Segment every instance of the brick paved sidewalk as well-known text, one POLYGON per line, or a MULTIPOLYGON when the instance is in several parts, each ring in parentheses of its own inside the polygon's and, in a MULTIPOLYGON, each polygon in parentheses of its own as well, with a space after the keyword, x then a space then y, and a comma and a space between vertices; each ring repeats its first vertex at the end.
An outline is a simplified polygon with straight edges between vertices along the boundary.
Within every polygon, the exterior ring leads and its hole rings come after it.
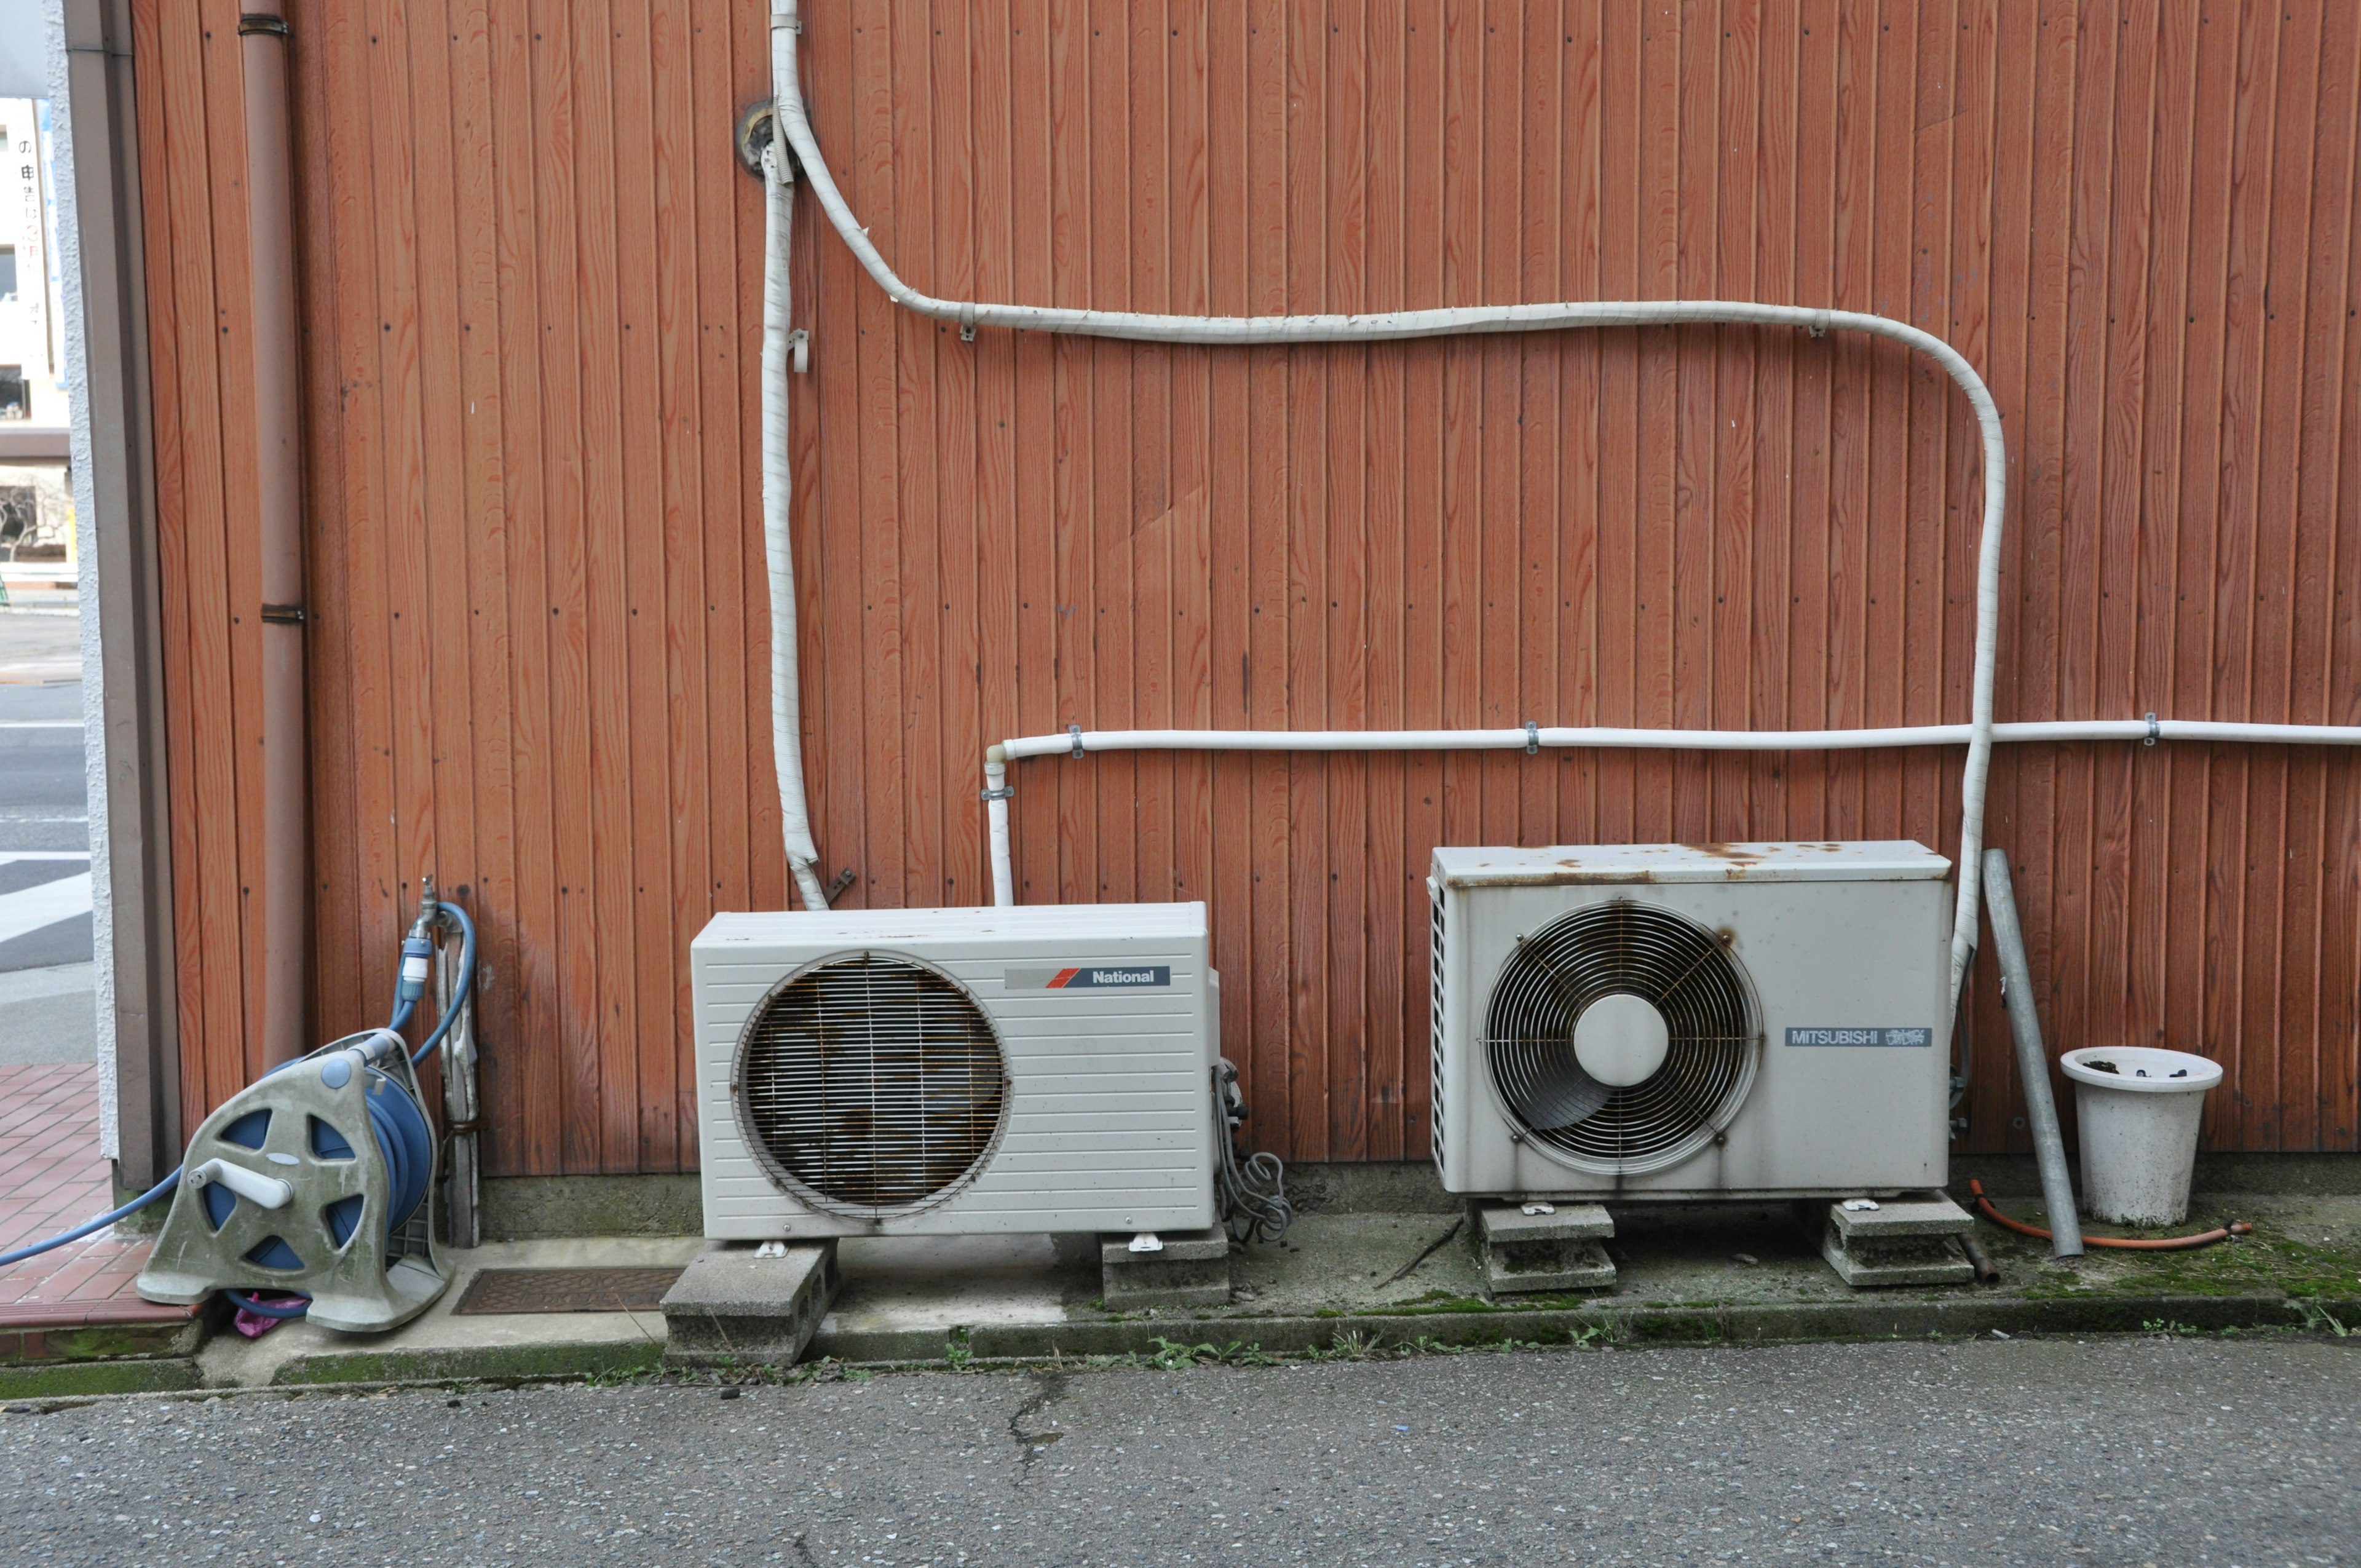
MULTIPOLYGON (((0 1252, 71 1228, 114 1207, 109 1164, 99 1153, 96 1067, 92 1063, 0 1067, 0 1252)), ((150 1249, 147 1238, 118 1234, 112 1229, 0 1270, 0 1361, 46 1358, 65 1347, 45 1343, 60 1338, 57 1331, 104 1324, 174 1324, 186 1322, 189 1310, 139 1301, 132 1285, 150 1249)))

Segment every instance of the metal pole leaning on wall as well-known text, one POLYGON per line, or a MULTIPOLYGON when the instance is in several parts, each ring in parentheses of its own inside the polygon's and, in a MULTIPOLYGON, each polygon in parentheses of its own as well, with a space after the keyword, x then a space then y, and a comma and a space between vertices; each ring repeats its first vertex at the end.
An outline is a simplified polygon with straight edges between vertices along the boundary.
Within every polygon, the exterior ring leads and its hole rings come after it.
POLYGON ((304 569, 299 358, 296 322, 300 302, 295 264, 288 72, 291 39, 281 0, 257 0, 239 20, 245 106, 257 453, 263 751, 263 963, 262 1048, 266 1066, 291 1060, 308 1050, 309 899, 304 569))
POLYGON ((2003 976, 2003 1001, 2007 1013, 2050 1223, 2053 1255, 2060 1258, 2081 1256, 2085 1250, 2050 1083, 2048 1058, 2040 1033, 2035 992, 2014 895, 2006 851, 1996 849, 1987 851, 1985 868, 1990 918, 2003 976))

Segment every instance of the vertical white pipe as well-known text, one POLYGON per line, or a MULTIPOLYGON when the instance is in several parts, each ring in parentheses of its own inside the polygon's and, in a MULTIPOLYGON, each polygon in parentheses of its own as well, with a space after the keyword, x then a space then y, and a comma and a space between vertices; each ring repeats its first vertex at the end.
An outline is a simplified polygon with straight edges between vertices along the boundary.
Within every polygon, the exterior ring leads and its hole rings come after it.
POLYGON ((1014 907, 1016 901, 1011 857, 1007 779, 1007 755, 1005 747, 996 743, 986 749, 983 767, 994 906, 1014 907))
MULTIPOLYGON (((793 215, 793 185, 787 176, 785 150, 775 132, 763 158, 766 215, 763 324, 761 374, 763 403, 763 510, 772 631, 772 737, 785 855, 805 909, 827 908, 828 899, 817 871, 818 853, 809 825, 801 758, 796 607, 790 526, 792 485, 787 388, 791 306, 788 274, 793 215)), ((792 23, 792 9, 774 16, 774 38, 781 36, 780 16, 792 23)))

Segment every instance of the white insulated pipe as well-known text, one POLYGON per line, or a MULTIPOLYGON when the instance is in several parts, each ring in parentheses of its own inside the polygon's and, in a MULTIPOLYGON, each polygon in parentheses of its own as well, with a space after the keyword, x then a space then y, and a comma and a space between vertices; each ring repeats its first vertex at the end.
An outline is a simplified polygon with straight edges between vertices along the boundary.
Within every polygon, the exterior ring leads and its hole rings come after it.
MULTIPOLYGON (((1660 750, 1725 751, 1832 751, 1971 744, 1975 727, 1962 724, 1842 729, 1759 731, 1535 726, 1530 728, 1367 731, 1220 730, 1142 729, 1088 731, 1016 738, 994 744, 985 751, 994 904, 1005 907, 1016 903, 1007 814, 1006 766, 1011 762, 1030 758, 1122 751, 1293 752, 1377 752, 1565 749, 1660 750)), ((1990 731, 1993 742, 2178 741, 2226 743, 2361 745, 2361 727, 2147 719, 2029 721, 1994 724, 1990 731)))
POLYGON ((984 762, 985 787, 982 795, 986 806, 990 861, 993 875, 994 906, 1013 907, 1016 903, 1011 853, 1008 801, 1014 793, 1006 784, 1008 752, 1005 745, 995 744, 986 749, 984 762))
POLYGON ((1958 897, 1951 947, 1951 995, 1955 1008, 1974 951, 1981 913, 1982 840, 1991 750, 1994 742, 2127 740, 2361 745, 2361 728, 2157 719, 2046 721, 1994 725, 1993 711, 2007 458, 2000 412, 1976 369, 1947 341, 1906 323, 1869 313, 1744 302, 1584 302, 1270 317, 1198 317, 940 300, 907 285, 887 264, 843 200, 821 153, 801 99, 794 45, 800 28, 794 0, 774 0, 774 71, 777 125, 836 231, 890 301, 915 313, 960 324, 964 337, 983 327, 1218 346, 1382 341, 1479 333, 1697 323, 1802 327, 1817 337, 1832 329, 1887 337, 1934 359, 1963 391, 1978 422, 1983 455, 1970 724, 1847 730, 1746 731, 1533 727, 1511 730, 1334 731, 1120 730, 1015 739, 988 750, 985 763, 994 905, 1015 904, 1007 810, 1006 764, 1025 757, 1115 750, 1332 751, 1587 748, 1765 751, 1857 750, 1965 743, 1958 897))
POLYGON ((1964 392, 1980 426, 1983 453, 1983 518, 1980 538, 1971 714, 1963 780, 1958 903, 1951 948, 1951 988, 1954 1003, 1965 981, 1978 930, 1982 835, 1991 748, 1998 620, 1998 593, 2006 483, 2006 451, 1997 406, 1975 368, 1945 340, 1906 323, 1870 313, 1754 302, 1698 301, 1577 302, 1432 309, 1370 313, 1244 317, 1202 317, 940 300, 901 280, 870 241, 833 180, 806 114, 794 45, 800 29, 795 0, 774 0, 774 65, 775 121, 831 224, 870 276, 895 304, 928 317, 960 323, 964 337, 983 327, 1216 346, 1385 341, 1482 333, 1675 324, 1747 324, 1804 328, 1817 337, 1834 328, 1889 338, 1935 359, 1964 392))
MULTIPOLYGON (((785 859, 806 910, 827 908, 827 895, 818 873, 818 853, 809 823, 801 753, 796 589, 790 531, 792 481, 787 387, 791 315, 789 269, 793 213, 793 177, 774 133, 762 158, 765 206, 765 257, 762 361, 762 502, 771 620, 772 734, 785 859)), ((781 13, 774 12, 774 38, 793 36, 780 27, 781 13)))
MULTIPOLYGON (((1510 729, 1368 731, 1209 730, 1150 729, 1084 731, 1011 739, 991 748, 1006 761, 1095 751, 1377 751, 1513 750, 1525 748, 1753 751, 1868 750, 1969 744, 1973 726, 1954 724, 1863 729, 1765 731, 1542 726, 1510 729)), ((2361 727, 2224 723, 2160 719, 2029 721, 1994 724, 1992 736, 1996 742, 2168 740, 2292 744, 2361 744, 2361 727)))

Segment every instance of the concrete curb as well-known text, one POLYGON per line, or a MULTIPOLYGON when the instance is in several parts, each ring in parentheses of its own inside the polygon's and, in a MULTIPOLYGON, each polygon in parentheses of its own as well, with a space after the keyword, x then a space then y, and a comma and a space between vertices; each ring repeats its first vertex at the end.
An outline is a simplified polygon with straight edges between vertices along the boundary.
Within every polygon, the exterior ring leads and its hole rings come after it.
MULTIPOLYGON (((1996 1331, 2013 1337, 2136 1332, 2164 1325, 2176 1332, 2304 1329, 2303 1310, 2290 1297, 2157 1295, 2078 1298, 1967 1297, 1939 1300, 1615 1307, 1593 1302, 1577 1308, 1267 1317, 1171 1317, 1057 1324, 978 1325, 968 1331, 956 1363, 947 1354, 955 1342, 941 1331, 824 1332, 812 1340, 805 1360, 904 1367, 1027 1365, 1061 1359, 1157 1357, 1170 1346, 1223 1356, 1256 1353, 1275 1357, 1516 1346, 1732 1344, 1980 1337, 1996 1331)), ((139 1394, 235 1394, 558 1381, 662 1372, 665 1365, 658 1344, 609 1343, 448 1348, 414 1352, 346 1352, 301 1357, 280 1367, 268 1388, 206 1388, 192 1359, 112 1360, 0 1369, 0 1399, 29 1400, 139 1394)), ((2361 1297, 2317 1302, 2348 1327, 2361 1350, 2361 1297)))
POLYGON ((650 1340, 639 1342, 577 1343, 555 1344, 509 1344, 408 1351, 350 1351, 295 1357, 274 1370, 269 1387, 319 1387, 356 1383, 419 1383, 454 1381, 569 1380, 656 1369, 663 1362, 664 1343, 650 1340))
MULTIPOLYGON (((2303 1328, 2303 1311, 2288 1297, 2254 1295, 1865 1301, 1781 1305, 1707 1303, 1634 1309, 1590 1303, 1578 1308, 1278 1317, 1181 1317, 1050 1325, 976 1325, 965 1336, 965 1356, 973 1361, 1038 1361, 1063 1357, 1157 1355, 1164 1343, 1300 1356, 1358 1339, 1366 1349, 1593 1343, 1631 1344, 1745 1343, 1975 1337, 1996 1331, 2013 1335, 2136 1332, 2154 1323, 2203 1331, 2303 1328)), ((939 1331, 824 1332, 813 1339, 806 1356, 855 1364, 943 1362, 949 1339, 939 1331)), ((2319 1303, 2361 1336, 2361 1299, 2319 1303)))
POLYGON ((32 1363, 0 1365, 0 1401, 67 1396, 102 1396, 192 1390, 201 1387, 201 1376, 192 1356, 113 1358, 88 1361, 32 1363))

